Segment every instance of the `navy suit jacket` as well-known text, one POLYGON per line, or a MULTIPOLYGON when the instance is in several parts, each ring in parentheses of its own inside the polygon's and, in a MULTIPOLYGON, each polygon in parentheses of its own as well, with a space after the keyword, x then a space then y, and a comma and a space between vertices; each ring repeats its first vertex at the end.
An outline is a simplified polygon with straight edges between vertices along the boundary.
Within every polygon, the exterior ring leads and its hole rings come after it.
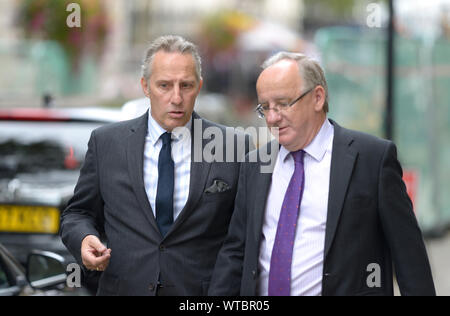
MULTIPOLYGON (((436 295, 429 263, 421 233, 402 179, 402 170, 397 158, 396 147, 392 142, 340 127, 337 123, 330 120, 334 127, 334 135, 331 166, 327 221, 326 225, 322 285, 322 295, 393 295, 393 266, 402 295, 436 295), (372 268, 371 264, 378 264, 381 281, 378 287, 372 287, 371 278, 372 268)), ((259 250, 266 202, 273 174, 260 172, 261 162, 245 164, 241 170, 235 207, 227 238, 219 254, 209 293, 211 295, 236 295, 253 296, 257 294, 258 267, 259 250)), ((269 146, 260 150, 269 150, 269 146)))
MULTIPOLYGON (((143 161, 145 140, 147 133, 148 113, 139 118, 102 127, 94 131, 89 142, 88 150, 74 194, 61 218, 61 235, 64 243, 77 260, 81 264, 81 242, 88 235, 105 235, 107 244, 112 251, 109 266, 101 275, 97 295, 155 295, 158 282, 162 284, 165 295, 206 295, 217 255, 226 235, 233 209, 241 163, 235 158, 234 162, 196 162, 192 159, 189 197, 186 204, 165 237, 161 235, 145 191, 143 175, 143 161), (220 182, 221 190, 213 187, 220 182)), ((193 118, 202 121, 202 132, 212 126, 226 135, 225 127, 202 119, 194 111, 193 118)), ((249 138, 245 136, 246 148, 244 154, 253 146, 249 138)), ((210 141, 201 138, 200 143, 203 149, 210 141)), ((223 140, 224 152, 227 142, 223 140)), ((193 141, 192 156, 195 150, 193 141)), ((236 149, 235 156, 240 152, 236 149)), ((238 134, 234 133, 235 140, 238 134)))

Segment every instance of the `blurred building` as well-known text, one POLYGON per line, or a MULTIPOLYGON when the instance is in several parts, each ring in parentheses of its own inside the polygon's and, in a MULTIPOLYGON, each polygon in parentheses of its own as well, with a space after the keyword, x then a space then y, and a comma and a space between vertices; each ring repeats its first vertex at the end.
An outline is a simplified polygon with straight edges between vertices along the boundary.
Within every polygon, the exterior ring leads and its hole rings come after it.
POLYGON ((122 1, 127 9, 124 11, 130 19, 130 28, 132 32, 132 39, 138 43, 143 41, 146 42, 150 39, 162 34, 177 34, 184 35, 188 37, 194 37, 200 33, 199 27, 199 23, 206 15, 214 13, 221 10, 236 10, 247 14, 254 17, 285 25, 295 30, 300 30, 302 23, 303 0, 219 0, 213 1, 207 0, 189 1, 177 0, 155 1, 137 0, 135 1, 122 1))
POLYGON ((0 41, 4 42, 9 41, 17 37, 17 29, 13 27, 15 14, 16 11, 17 1, 13 0, 4 0, 0 2, 0 12, 3 14, 0 14, 0 41))
MULTIPOLYGON (((450 197, 447 193, 450 186, 449 156, 450 122, 449 92, 450 80, 450 42, 441 26, 445 8, 450 4, 449 0, 412 1, 408 0, 396 0, 395 72, 394 89, 394 132, 393 139, 397 146, 399 159, 402 164, 405 180, 418 218, 422 228, 427 234, 441 234, 450 224, 450 197)), ((330 116, 344 126, 384 137, 384 131, 386 108, 386 51, 387 43, 386 28, 352 24, 348 26, 334 26, 322 28, 315 33, 315 42, 321 52, 330 92, 330 116)))
POLYGON ((275 23, 296 31, 300 31, 302 27, 303 11, 303 0, 219 0, 215 1, 203 0, 193 1, 171 0, 162 1, 156 0, 115 0, 108 8, 114 24, 110 39, 110 45, 104 66, 107 75, 103 76, 109 82, 104 84, 103 95, 109 95, 113 93, 119 93, 127 98, 140 92, 139 85, 130 86, 133 79, 128 79, 124 74, 139 75, 139 64, 149 42, 159 36, 166 34, 174 34, 181 35, 197 43, 201 41, 203 22, 210 15, 226 10, 234 10, 245 14, 253 18, 275 23), (129 90, 123 92, 124 81, 129 90))

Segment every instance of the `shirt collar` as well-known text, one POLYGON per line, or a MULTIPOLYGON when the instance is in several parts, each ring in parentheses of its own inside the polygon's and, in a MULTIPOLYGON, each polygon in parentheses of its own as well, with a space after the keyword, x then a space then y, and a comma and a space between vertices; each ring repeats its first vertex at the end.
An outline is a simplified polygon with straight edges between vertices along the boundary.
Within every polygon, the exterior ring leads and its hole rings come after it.
MULTIPOLYGON (((160 139, 161 135, 168 131, 165 130, 165 129, 160 126, 152 116, 150 111, 149 110, 148 121, 148 136, 150 141, 153 146, 155 146, 159 139, 160 139)), ((172 140, 178 140, 183 137, 184 134, 182 130, 178 129, 174 129, 172 133, 172 140)), ((192 123, 192 115, 189 121, 188 121, 184 127, 191 131, 192 123)))
MULTIPOLYGON (((303 149, 305 152, 319 162, 323 159, 327 150, 328 149, 333 137, 333 127, 327 118, 321 128, 318 134, 316 135, 311 143, 303 149)), ((285 148, 282 145, 279 153, 283 163, 288 156, 290 152, 285 148)))

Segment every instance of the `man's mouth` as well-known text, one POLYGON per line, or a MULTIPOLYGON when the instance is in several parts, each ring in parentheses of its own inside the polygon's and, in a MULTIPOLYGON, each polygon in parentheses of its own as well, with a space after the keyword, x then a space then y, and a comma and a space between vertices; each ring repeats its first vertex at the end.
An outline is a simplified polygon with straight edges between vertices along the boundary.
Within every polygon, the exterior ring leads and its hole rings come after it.
POLYGON ((286 130, 287 128, 288 127, 283 127, 273 126, 272 128, 271 126, 271 131, 273 132, 278 131, 276 132, 280 133, 286 130))
POLYGON ((183 117, 185 113, 182 111, 173 111, 169 112, 169 115, 171 118, 178 119, 183 117))

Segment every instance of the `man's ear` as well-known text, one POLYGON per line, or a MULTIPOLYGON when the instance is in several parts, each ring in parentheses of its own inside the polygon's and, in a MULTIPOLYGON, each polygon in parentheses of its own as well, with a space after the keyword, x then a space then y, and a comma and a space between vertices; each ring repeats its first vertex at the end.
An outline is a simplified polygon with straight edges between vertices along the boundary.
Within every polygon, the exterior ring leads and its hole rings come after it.
POLYGON ((199 86, 197 94, 199 94, 202 88, 203 84, 203 80, 202 78, 199 82, 199 86))
POLYGON ((313 94, 315 106, 315 110, 319 112, 324 110, 323 109, 325 101, 325 90, 322 86, 318 85, 313 91, 313 94))
POLYGON ((148 86, 147 81, 143 76, 141 79, 141 84, 143 91, 145 95, 145 96, 149 98, 150 96, 150 90, 148 86))

